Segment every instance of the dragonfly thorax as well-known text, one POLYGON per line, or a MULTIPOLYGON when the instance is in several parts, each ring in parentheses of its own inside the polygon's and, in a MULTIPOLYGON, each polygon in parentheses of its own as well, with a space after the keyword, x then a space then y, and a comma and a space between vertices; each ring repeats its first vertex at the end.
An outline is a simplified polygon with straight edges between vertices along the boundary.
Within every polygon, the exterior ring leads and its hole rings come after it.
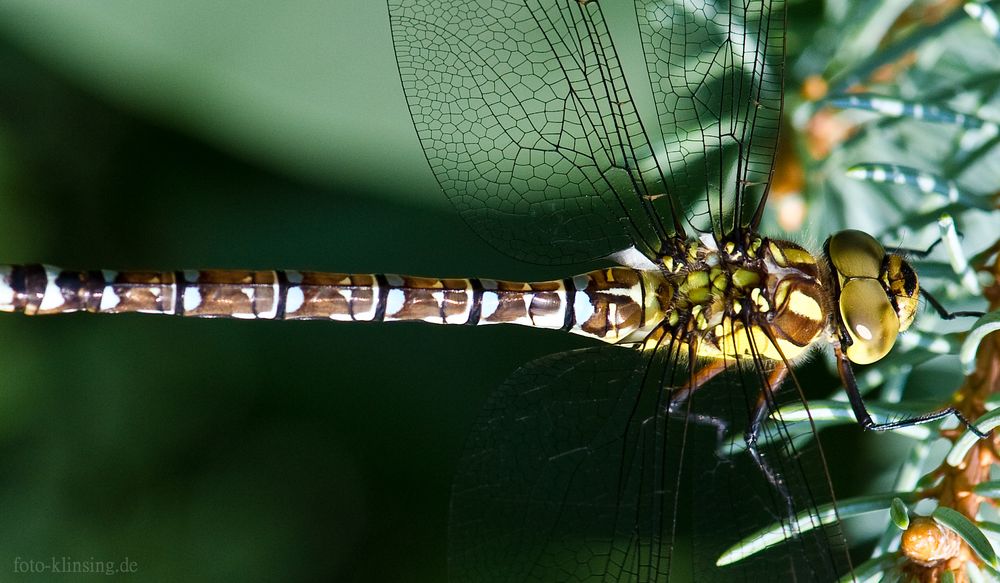
POLYGON ((647 336, 645 345, 651 348, 675 339, 685 344, 690 355, 711 359, 750 359, 756 357, 772 360, 794 359, 820 338, 828 327, 828 291, 817 258, 792 242, 756 237, 744 245, 724 244, 721 249, 711 240, 701 240, 686 245, 683 252, 661 258, 662 269, 659 274, 647 273, 648 277, 661 279, 659 304, 662 308, 662 324, 647 336))

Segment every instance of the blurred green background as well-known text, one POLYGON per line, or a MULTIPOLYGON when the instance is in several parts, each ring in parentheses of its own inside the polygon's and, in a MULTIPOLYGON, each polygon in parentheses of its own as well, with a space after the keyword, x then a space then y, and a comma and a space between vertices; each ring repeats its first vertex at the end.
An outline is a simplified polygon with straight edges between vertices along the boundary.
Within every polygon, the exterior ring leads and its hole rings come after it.
MULTIPOLYGON (((320 322, 203 321, 137 316, 97 317, 84 314, 54 318, 0 317, 0 516, 0 580, 9 580, 17 559, 135 560, 142 581, 444 581, 449 487, 466 436, 485 397, 522 362, 587 343, 556 333, 498 327, 470 330, 419 325, 353 326, 320 322)), ((398 81, 384 2, 359 0, 313 0, 285 3, 108 0, 102 3, 8 0, 0 4, 0 261, 42 262, 73 268, 284 268, 520 279, 563 277, 566 271, 521 264, 492 250, 464 225, 441 195, 420 150, 398 81)), ((820 13, 799 3, 788 35, 791 52, 808 45, 820 13)), ((831 454, 834 461, 853 450, 843 441, 831 454)), ((872 468, 853 457, 855 475, 872 468)))

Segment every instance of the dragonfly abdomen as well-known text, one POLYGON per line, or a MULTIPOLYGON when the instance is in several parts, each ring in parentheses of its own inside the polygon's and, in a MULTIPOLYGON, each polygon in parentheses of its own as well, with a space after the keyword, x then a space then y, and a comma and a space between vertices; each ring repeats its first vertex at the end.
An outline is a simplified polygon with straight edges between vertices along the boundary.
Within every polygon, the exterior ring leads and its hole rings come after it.
POLYGON ((517 324, 540 328, 557 329, 616 343, 658 320, 657 301, 642 273, 626 266, 603 269, 565 279, 540 282, 516 282, 479 278, 432 278, 384 274, 350 274, 284 270, 121 271, 75 271, 37 264, 0 267, 0 311, 45 315, 85 311, 93 313, 137 313, 247 319, 321 319, 370 322, 413 321, 456 325, 517 324))

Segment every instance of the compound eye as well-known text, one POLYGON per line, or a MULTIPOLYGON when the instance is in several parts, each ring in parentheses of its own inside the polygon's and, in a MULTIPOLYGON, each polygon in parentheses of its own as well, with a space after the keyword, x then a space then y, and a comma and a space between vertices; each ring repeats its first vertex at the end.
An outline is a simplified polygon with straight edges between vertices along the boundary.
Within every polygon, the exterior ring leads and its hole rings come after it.
POLYGON ((834 267, 839 274, 847 278, 855 277, 878 278, 882 269, 882 264, 885 253, 884 249, 880 243, 868 234, 857 230, 843 230, 831 236, 828 247, 829 257, 834 267))
POLYGON ((842 320, 853 343, 846 350, 847 357, 853 362, 859 364, 868 364, 878 361, 890 351, 899 332, 899 320, 881 284, 875 279, 855 279, 847 282, 841 292, 839 303, 842 320))

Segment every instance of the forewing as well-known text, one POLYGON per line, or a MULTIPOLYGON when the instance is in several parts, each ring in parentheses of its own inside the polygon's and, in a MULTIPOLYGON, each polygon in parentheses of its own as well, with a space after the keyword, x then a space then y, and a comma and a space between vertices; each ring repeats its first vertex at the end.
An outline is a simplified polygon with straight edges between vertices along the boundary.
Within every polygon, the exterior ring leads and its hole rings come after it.
POLYGON ((683 408, 668 415, 667 404, 678 392, 661 388, 664 382, 686 381, 691 367, 680 365, 677 350, 666 346, 656 355, 619 347, 601 347, 544 357, 521 368, 492 396, 471 435, 454 486, 450 527, 450 572, 454 581, 567 581, 588 582, 745 581, 770 580, 831 581, 847 568, 840 532, 818 529, 729 567, 716 567, 715 562, 727 547, 774 521, 788 521, 789 515, 813 508, 829 487, 810 478, 802 452, 767 451, 768 462, 780 470, 792 494, 786 497, 773 488, 745 453, 730 452, 717 421, 738 436, 757 389, 730 376, 696 392, 683 408))
POLYGON ((668 192, 682 193, 708 203, 691 223, 694 228, 721 236, 736 227, 755 230, 770 181, 781 115, 784 48, 784 7, 782 1, 756 0, 722 0, 707 2, 688 0, 635 0, 636 10, 663 143, 668 192))
POLYGON ((662 178, 630 94, 598 2, 571 0, 389 0, 389 7, 396 57, 414 125, 430 165, 441 186, 470 226, 497 249, 522 260, 544 263, 571 263, 605 256, 633 245, 650 257, 658 251, 663 238, 672 232, 673 218, 661 219, 654 205, 667 209, 670 201, 652 192, 647 184, 662 184, 662 178))

